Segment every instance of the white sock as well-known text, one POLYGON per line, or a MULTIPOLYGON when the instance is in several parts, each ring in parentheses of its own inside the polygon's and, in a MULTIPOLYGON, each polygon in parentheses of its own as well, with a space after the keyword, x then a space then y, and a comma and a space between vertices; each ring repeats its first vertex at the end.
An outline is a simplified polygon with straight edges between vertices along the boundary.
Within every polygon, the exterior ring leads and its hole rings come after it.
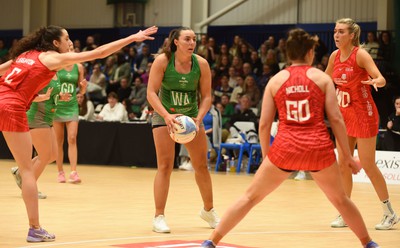
POLYGON ((394 214, 394 210, 393 210, 390 202, 388 198, 387 200, 386 200, 382 202, 382 206, 384 213, 384 214, 388 215, 392 215, 394 214))

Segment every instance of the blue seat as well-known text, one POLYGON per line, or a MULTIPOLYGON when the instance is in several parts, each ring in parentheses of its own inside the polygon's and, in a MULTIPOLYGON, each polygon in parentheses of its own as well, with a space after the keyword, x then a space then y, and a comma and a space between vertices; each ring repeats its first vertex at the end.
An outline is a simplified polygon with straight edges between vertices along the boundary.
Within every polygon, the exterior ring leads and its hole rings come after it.
MULTIPOLYGON (((251 171, 251 165, 253 164, 253 160, 255 164, 260 164, 260 162, 262 154, 261 145, 259 144, 252 144, 250 150, 249 154, 249 158, 247 168, 247 173, 250 173, 251 171), (253 159, 254 157, 254 161, 253 159)), ((274 138, 271 134, 270 139, 270 146, 273 142, 274 138)))
MULTIPOLYGON (((232 151, 237 150, 239 151, 238 160, 236 167, 236 172, 240 173, 244 152, 246 152, 250 155, 251 144, 247 142, 246 138, 244 137, 244 143, 239 144, 231 143, 221 143, 218 152, 216 164, 215 169, 215 171, 219 171, 219 167, 222 162, 222 150, 224 149, 227 151, 232 151)), ((242 138, 246 135, 242 133, 240 134, 242 138)), ((229 165, 230 164, 226 165, 229 166, 229 165)))

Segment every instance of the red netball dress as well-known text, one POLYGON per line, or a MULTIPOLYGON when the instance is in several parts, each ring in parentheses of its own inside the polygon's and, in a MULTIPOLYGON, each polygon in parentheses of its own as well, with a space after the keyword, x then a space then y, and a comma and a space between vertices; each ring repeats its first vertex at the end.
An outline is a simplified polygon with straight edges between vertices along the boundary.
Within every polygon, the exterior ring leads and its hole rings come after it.
POLYGON ((340 49, 335 58, 332 76, 333 80, 340 80, 345 83, 342 85, 337 85, 336 92, 340 109, 345 122, 348 136, 362 138, 368 138, 376 136, 379 130, 379 115, 371 94, 371 86, 369 85, 362 84, 361 81, 367 81, 369 76, 366 70, 358 66, 356 60, 356 55, 359 48, 355 47, 347 60, 343 62, 340 61, 340 49))
POLYGON ((318 171, 330 166, 335 162, 336 158, 333 150, 334 146, 324 122, 325 95, 317 85, 305 75, 310 66, 292 66, 286 69, 290 73, 290 77, 280 88, 275 95, 274 100, 279 116, 279 125, 277 134, 267 156, 271 162, 281 169, 290 170, 318 171))
POLYGON ((47 85, 55 74, 55 71, 51 71, 39 61, 38 57, 41 52, 33 50, 23 53, 14 60, 8 70, 0 79, 0 131, 26 132, 29 131, 26 112, 29 108, 31 103, 41 89, 47 85))

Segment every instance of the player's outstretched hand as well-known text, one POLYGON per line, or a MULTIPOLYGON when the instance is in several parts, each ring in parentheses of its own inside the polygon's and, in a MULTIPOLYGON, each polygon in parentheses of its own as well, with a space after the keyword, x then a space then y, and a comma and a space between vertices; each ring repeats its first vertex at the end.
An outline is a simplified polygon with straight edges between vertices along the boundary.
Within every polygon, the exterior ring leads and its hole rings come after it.
POLYGON ((149 36, 153 34, 154 34, 158 31, 158 27, 154 26, 153 26, 143 30, 141 30, 134 35, 135 37, 135 41, 140 41, 138 42, 145 40, 154 40, 154 37, 149 36))

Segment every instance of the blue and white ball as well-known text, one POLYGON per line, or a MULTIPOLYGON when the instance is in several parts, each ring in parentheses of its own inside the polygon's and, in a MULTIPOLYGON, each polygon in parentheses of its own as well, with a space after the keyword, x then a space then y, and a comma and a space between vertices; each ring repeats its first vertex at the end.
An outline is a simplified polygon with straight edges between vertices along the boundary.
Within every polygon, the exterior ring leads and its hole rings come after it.
POLYGON ((176 117, 176 120, 180 123, 175 123, 173 128, 172 133, 170 133, 171 138, 176 142, 181 144, 185 144, 193 140, 195 137, 197 133, 196 129, 196 125, 193 119, 190 117, 183 115, 176 117))

